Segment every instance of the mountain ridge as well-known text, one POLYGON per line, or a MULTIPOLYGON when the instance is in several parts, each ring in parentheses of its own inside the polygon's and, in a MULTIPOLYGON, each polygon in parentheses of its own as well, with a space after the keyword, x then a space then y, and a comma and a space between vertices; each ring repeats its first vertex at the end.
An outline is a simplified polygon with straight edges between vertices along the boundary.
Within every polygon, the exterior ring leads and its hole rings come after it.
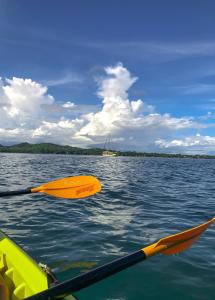
MULTIPOLYGON (((104 150, 105 149, 99 148, 85 148, 75 147, 67 145, 60 145, 52 143, 42 143, 32 144, 27 142, 23 142, 18 144, 7 146, 0 144, 0 153, 21 153, 44 154, 56 154, 79 155, 97 155, 101 156, 104 150)), ((117 153, 118 156, 125 156, 148 157, 156 157, 179 158, 198 158, 215 159, 215 155, 195 155, 181 154, 161 153, 157 153, 129 151, 117 151, 111 150, 117 153)))

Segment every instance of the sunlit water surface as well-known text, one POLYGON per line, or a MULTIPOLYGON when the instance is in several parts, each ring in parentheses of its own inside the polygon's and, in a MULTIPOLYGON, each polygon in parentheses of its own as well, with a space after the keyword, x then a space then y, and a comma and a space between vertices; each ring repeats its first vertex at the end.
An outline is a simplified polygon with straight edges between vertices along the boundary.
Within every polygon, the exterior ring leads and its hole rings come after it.
MULTIPOLYGON (((169 235, 196 225, 209 219, 215 215, 215 160, 144 158, 76 156, 55 155, 5 154, 0 154, 0 168, 1 190, 19 189, 38 185, 57 178, 78 175, 93 175, 99 178, 103 185, 102 192, 90 198, 82 200, 62 200, 40 194, 1 198, 1 207, 0 228, 8 234, 32 256, 37 261, 49 264, 62 280, 69 278, 141 248, 164 236, 169 235)), ((81 300, 130 300, 153 299, 181 299, 185 300, 198 299, 215 299, 215 225, 212 225, 188 251, 174 256, 167 256, 159 255, 137 265, 77 293, 76 296, 81 300)))

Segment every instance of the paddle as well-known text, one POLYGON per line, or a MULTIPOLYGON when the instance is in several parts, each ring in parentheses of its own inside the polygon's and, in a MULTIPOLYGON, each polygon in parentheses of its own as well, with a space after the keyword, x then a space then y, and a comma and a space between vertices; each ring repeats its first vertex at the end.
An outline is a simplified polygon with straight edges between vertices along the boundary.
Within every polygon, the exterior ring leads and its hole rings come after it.
POLYGON ((25 194, 36 193, 41 192, 50 195, 63 198, 68 198, 66 199, 72 198, 72 199, 88 197, 100 191, 101 189, 101 185, 97 178, 90 176, 76 176, 64 178, 49 182, 38 187, 33 188, 29 188, 21 190, 15 191, 0 192, 0 197, 25 194))
POLYGON ((57 285, 50 288, 42 292, 27 298, 27 300, 41 300, 54 299, 54 297, 67 295, 69 293, 76 292, 111 275, 131 266, 152 256, 158 253, 162 253, 168 255, 175 254, 185 250, 191 246, 200 236, 207 228, 211 223, 215 222, 215 217, 207 222, 203 224, 185 231, 161 239, 157 242, 131 254, 106 264, 93 270, 57 285))

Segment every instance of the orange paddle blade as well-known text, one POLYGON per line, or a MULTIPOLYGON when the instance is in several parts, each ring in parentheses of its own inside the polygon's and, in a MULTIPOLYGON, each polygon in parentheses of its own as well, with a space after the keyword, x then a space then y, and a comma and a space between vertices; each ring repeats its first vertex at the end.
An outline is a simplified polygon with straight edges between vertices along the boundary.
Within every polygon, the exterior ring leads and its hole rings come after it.
POLYGON ((31 189, 31 193, 41 192, 54 196, 62 198, 74 198, 72 199, 80 198, 84 198, 92 195, 100 191, 101 189, 101 185, 99 181, 96 177, 90 176, 73 176, 75 177, 70 177, 57 180, 47 183, 36 188, 31 189))
POLYGON ((209 221, 198 226, 171 236, 166 237, 159 240, 158 242, 151 245, 142 249, 144 252, 146 256, 151 256, 157 253, 162 253, 168 255, 175 254, 183 251, 190 247, 194 242, 198 240, 200 236, 208 227, 211 223, 215 222, 215 217, 210 220, 209 221))

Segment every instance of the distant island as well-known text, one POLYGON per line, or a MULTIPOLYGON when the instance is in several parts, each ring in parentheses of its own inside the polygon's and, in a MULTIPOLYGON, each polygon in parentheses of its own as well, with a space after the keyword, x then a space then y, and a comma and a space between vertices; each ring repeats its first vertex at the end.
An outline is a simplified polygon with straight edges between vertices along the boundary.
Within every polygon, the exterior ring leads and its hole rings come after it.
MULTIPOLYGON (((101 156, 104 150, 100 148, 90 148, 86 149, 77 147, 67 146, 63 146, 51 143, 44 143, 32 144, 25 142, 27 143, 22 143, 10 146, 6 146, 0 145, 0 153, 21 153, 44 154, 55 154, 78 155, 96 155, 101 156)), ((117 156, 141 157, 155 157, 178 158, 193 158, 197 159, 200 158, 211 159, 215 159, 215 155, 191 155, 179 154, 157 153, 142 152, 130 151, 114 151, 117 152, 117 156)))

